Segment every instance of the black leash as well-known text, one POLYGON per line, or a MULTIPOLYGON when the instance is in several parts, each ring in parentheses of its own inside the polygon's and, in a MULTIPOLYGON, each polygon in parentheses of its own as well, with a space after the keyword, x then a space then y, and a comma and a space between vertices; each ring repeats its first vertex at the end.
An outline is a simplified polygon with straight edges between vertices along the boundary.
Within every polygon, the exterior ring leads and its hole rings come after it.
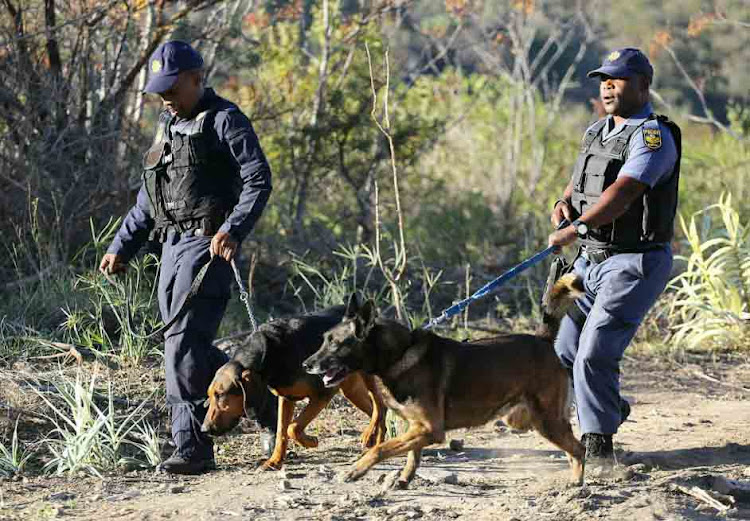
MULTIPOLYGON (((192 282, 190 290, 186 295, 179 307, 170 320, 169 320, 162 326, 156 330, 146 335, 136 333, 133 327, 133 319, 130 307, 130 301, 126 291, 125 298, 125 308, 128 329, 130 334, 139 339, 147 340, 161 336, 181 318, 183 317, 189 306, 190 301, 196 296, 205 277, 210 267, 219 256, 213 256, 200 270, 192 282)), ((111 284, 115 285, 117 283, 111 279, 107 273, 105 277, 111 284)))

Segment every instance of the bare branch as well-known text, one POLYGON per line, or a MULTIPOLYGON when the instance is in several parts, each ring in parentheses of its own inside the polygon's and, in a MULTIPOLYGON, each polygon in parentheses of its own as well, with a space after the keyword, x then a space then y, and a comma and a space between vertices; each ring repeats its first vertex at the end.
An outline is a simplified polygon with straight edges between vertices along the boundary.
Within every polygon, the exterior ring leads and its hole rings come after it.
POLYGON ((671 57, 676 66, 685 80, 691 88, 698 98, 705 116, 703 117, 692 115, 689 117, 694 121, 712 125, 731 136, 738 141, 744 141, 743 137, 739 135, 733 130, 717 120, 707 103, 703 90, 698 86, 683 65, 672 48, 666 44, 661 46, 671 57))

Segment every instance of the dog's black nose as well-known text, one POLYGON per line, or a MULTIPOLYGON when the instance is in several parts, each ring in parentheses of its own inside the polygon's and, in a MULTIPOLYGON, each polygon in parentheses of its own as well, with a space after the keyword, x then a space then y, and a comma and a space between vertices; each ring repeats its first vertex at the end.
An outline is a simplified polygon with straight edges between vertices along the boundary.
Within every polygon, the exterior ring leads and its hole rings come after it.
POLYGON ((303 361, 302 366, 305 371, 306 371, 310 369, 310 366, 307 360, 305 361, 303 361))

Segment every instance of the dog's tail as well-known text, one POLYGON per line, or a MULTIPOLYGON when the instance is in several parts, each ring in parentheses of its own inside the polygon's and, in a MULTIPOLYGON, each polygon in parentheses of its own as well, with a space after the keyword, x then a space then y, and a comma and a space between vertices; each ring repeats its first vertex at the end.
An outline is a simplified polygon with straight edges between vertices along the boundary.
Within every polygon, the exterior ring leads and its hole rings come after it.
POLYGON ((559 330, 560 322, 567 312, 577 299, 584 295, 584 291, 583 281, 579 276, 573 273, 569 273, 561 277, 553 286, 550 290, 543 304, 543 322, 538 331, 537 334, 554 342, 559 330))

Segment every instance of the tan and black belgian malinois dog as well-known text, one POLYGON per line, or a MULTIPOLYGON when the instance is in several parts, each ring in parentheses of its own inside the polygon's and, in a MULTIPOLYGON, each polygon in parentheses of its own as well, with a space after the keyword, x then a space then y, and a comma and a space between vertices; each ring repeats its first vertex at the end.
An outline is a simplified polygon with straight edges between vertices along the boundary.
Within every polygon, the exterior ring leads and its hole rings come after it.
POLYGON ((395 484, 404 489, 413 478, 420 461, 422 447, 443 442, 447 430, 480 426, 499 416, 515 428, 532 428, 567 454, 575 483, 582 484, 585 449, 573 434, 569 420, 570 378, 555 354, 553 343, 562 317, 572 302, 583 293, 582 281, 574 275, 565 275, 554 285, 546 301, 544 322, 537 335, 509 334, 464 344, 424 330, 411 330, 397 322, 377 317, 374 303, 369 301, 325 334, 322 347, 302 364, 309 373, 323 375, 327 385, 335 385, 355 370, 373 375, 386 404, 410 424, 404 434, 374 446, 361 457, 344 477, 346 481, 359 479, 373 466, 384 459, 407 453, 407 462, 395 484))

